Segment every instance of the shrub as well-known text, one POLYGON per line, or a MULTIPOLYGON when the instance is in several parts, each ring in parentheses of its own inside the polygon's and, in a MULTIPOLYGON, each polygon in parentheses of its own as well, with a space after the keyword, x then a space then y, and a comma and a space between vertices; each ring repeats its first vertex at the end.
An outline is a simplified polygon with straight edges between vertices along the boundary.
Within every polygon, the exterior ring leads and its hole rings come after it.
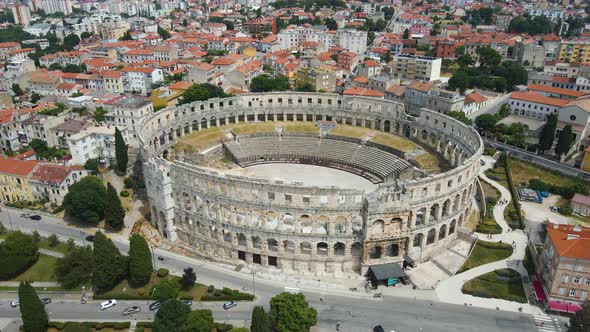
POLYGON ((142 322, 137 322, 136 326, 139 327, 148 328, 152 328, 153 324, 153 322, 151 321, 144 321, 142 322))
POLYGON ((157 275, 160 279, 161 278, 167 277, 169 274, 169 270, 164 268, 160 268, 159 270, 158 268, 157 275))
POLYGON ((216 332, 227 332, 229 331, 234 327, 230 324, 220 323, 216 323, 214 324, 216 332))
POLYGON ((210 285, 208 288, 208 293, 213 293, 215 291, 215 287, 214 285, 210 285))
POLYGON ((222 291, 217 289, 213 292, 213 295, 217 297, 218 297, 222 295, 222 291))
POLYGON ((48 237, 49 246, 51 247, 55 247, 60 244, 60 242, 57 236, 58 235, 53 234, 52 235, 48 237))
POLYGON ((143 332, 145 331, 144 327, 137 327, 135 330, 135 332, 143 332))
POLYGON ((64 209, 63 205, 61 205, 57 207, 52 210, 52 214, 57 214, 64 210, 64 209))
POLYGON ((169 278, 160 282, 159 284, 155 285, 152 291, 152 297, 153 297, 159 300, 175 299, 180 291, 180 284, 176 278, 169 278))
POLYGON ((135 183, 134 179, 130 177, 126 177, 124 180, 124 187, 127 189, 132 189, 135 183))
POLYGON ((129 197, 130 195, 130 194, 127 190, 123 190, 120 192, 120 196, 123 197, 129 197))
POLYGON ((192 301, 194 299, 192 295, 183 295, 178 298, 181 300, 190 300, 192 301))
POLYGON ((144 296, 145 294, 145 290, 146 289, 142 288, 138 290, 138 294, 141 296, 144 296))

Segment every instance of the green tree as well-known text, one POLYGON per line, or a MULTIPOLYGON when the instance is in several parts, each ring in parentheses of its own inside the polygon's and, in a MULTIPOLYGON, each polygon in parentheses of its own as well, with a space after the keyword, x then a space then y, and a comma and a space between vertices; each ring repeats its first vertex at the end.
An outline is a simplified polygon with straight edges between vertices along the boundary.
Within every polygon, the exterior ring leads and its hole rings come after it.
POLYGON ((94 176, 88 176, 83 178, 69 187, 69 191, 64 198, 63 203, 66 215, 70 216, 80 221, 90 224, 96 224, 103 219, 106 201, 106 188, 100 179, 94 176))
POLYGON ((0 280, 6 280, 14 277, 26 270, 29 267, 38 260, 38 246, 31 235, 25 234, 19 231, 8 233, 8 234, 0 245, 0 266, 3 266, 0 270, 0 280))
POLYGON ((461 46, 457 46, 454 53, 455 55, 455 57, 459 57, 465 54, 465 48, 462 44, 461 46))
POLYGON ((590 303, 586 301, 586 302, 582 304, 582 309, 578 311, 572 316, 571 316, 569 320, 570 326, 567 331, 570 332, 588 332, 588 326, 590 326, 590 303))
POLYGON ((164 40, 169 39, 171 35, 170 34, 167 30, 160 28, 159 24, 157 27, 157 32, 164 40))
POLYGON ((184 272, 180 282, 183 288, 183 289, 188 290, 192 288, 195 284, 197 279, 196 273, 194 271, 192 267, 187 267, 189 268, 184 269, 183 273, 184 272))
POLYGON ((128 158, 128 146, 126 145, 122 135, 118 128, 115 128, 115 155, 117 164, 117 168, 121 173, 125 174, 127 170, 128 158))
POLYGON ((133 40, 130 30, 127 30, 124 34, 124 35, 119 38, 119 40, 124 41, 126 41, 133 40))
POLYGON ((262 306, 258 305, 254 307, 252 314, 251 324, 250 328, 251 332, 270 332, 270 322, 269 317, 262 306))
POLYGON ((92 249, 89 247, 74 247, 65 254, 63 258, 58 259, 56 266, 56 277, 59 283, 66 289, 72 289, 90 280, 91 280, 93 269, 92 263, 93 259, 92 249))
POLYGON ((198 332, 210 332, 214 327, 214 321, 211 310, 207 309, 203 309, 201 310, 195 310, 190 312, 187 317, 184 323, 183 327, 183 331, 198 332))
POLYGON ((402 38, 404 39, 408 39, 410 34, 410 33, 409 29, 406 28, 403 33, 402 38))
POLYGON ((111 239, 107 238, 102 232, 98 231, 95 236, 94 243, 93 257, 94 271, 98 272, 93 274, 93 282, 96 292, 100 293, 111 289, 122 279, 126 276, 128 263, 127 258, 120 253, 113 243, 111 239))
POLYGON ((472 125, 472 120, 467 117, 464 112, 460 111, 451 111, 453 112, 449 112, 447 115, 464 123, 468 125, 472 125))
POLYGON ((557 122, 558 118, 557 114, 550 114, 545 125, 542 130, 539 139, 538 151, 542 154, 546 151, 550 150, 553 144, 557 127, 557 122))
POLYGON ((338 29, 338 25, 336 21, 334 19, 330 18, 326 18, 325 20, 325 24, 329 30, 336 30, 338 29))
POLYGON ((560 159, 563 154, 567 154, 570 150, 574 142, 574 135, 572 131, 572 126, 568 124, 564 127, 560 133, 555 149, 555 153, 560 159))
POLYGON ((512 132, 512 143, 516 146, 522 146, 525 144, 526 136, 526 132, 528 129, 528 125, 520 123, 515 123, 511 125, 513 134, 512 132))
POLYGON ((472 57, 468 54, 464 54, 458 57, 457 62, 461 68, 465 68, 470 66, 474 64, 474 61, 472 57))
POLYGON ((130 239, 129 260, 129 282, 135 286, 142 286, 148 283, 154 268, 153 268, 151 251, 147 242, 140 234, 133 234, 130 239))
POLYGON ((13 83, 11 87, 11 89, 14 93, 16 96, 20 96, 24 94, 24 92, 21 88, 19 84, 15 83, 13 83))
POLYGON ((180 284, 176 278, 169 278, 163 280, 153 287, 152 292, 152 296, 159 300, 164 300, 175 299, 178 295, 181 288, 180 284))
POLYGON ((460 93, 464 93, 467 89, 469 86, 469 76, 466 72, 462 71, 458 71, 449 79, 448 84, 448 88, 451 90, 455 90, 459 89, 460 93))
POLYGON ((99 164, 97 159, 89 159, 85 162, 84 167, 87 170, 93 171, 94 173, 98 173, 98 168, 99 164))
POLYGON ((98 122, 104 122, 105 120, 105 114, 109 112, 102 107, 97 107, 95 110, 94 115, 94 119, 98 122))
POLYGON ((48 318, 44 306, 41 302, 35 290, 28 281, 20 281, 18 292, 19 298, 19 307, 23 324, 23 328, 25 332, 43 332, 47 330, 48 322, 48 318))
POLYGON ((500 54, 495 50, 489 47, 481 47, 476 50, 476 52, 478 55, 478 59, 481 67, 486 68, 492 67, 497 65, 500 64, 501 60, 502 59, 500 54))
POLYGON ((48 243, 50 247, 56 247, 60 243, 59 239, 56 234, 51 234, 48 238, 48 243))
POLYGON ((497 122, 497 120, 495 116, 491 114, 483 114, 476 117, 475 122, 477 129, 481 132, 492 132, 497 122))
POLYGON ((92 36, 94 34, 90 32, 85 32, 87 31, 83 32, 82 32, 80 37, 82 38, 80 39, 86 39, 92 36))
POLYGON ((201 84, 194 84, 186 90, 181 99, 180 104, 184 104, 189 103, 196 101, 203 101, 212 98, 220 97, 221 98, 229 96, 223 92, 223 89, 214 85, 207 83, 201 84))
POLYGON ((289 90, 288 79, 284 76, 278 76, 273 78, 266 74, 262 74, 252 79, 250 86, 250 91, 253 92, 283 91, 289 90))
POLYGON ((31 103, 35 104, 36 103, 42 98, 42 96, 36 92, 33 92, 31 95, 31 100, 30 98, 31 103))
POLYGON ((76 45, 77 46, 78 46, 80 42, 80 37, 79 39, 78 35, 72 33, 65 37, 63 42, 64 48, 65 50, 70 51, 74 49, 76 45))
POLYGON ((66 326, 64 328, 61 332, 91 332, 92 328, 90 327, 89 323, 83 322, 67 322, 66 326))
POLYGON ((120 229, 124 226, 124 222, 125 212, 123 208, 118 194, 116 189, 108 181, 107 186, 106 201, 104 213, 105 220, 107 224, 116 229, 120 229))
POLYGON ((163 303, 156 313, 152 331, 155 332, 185 332, 184 328, 184 324, 190 312, 190 308, 181 302, 176 300, 168 300, 163 303))
POLYGON ((304 295, 300 293, 298 294, 294 294, 283 292, 273 297, 270 302, 270 314, 272 322, 277 331, 282 332, 308 331, 310 327, 317 323, 317 311, 309 306, 304 295))

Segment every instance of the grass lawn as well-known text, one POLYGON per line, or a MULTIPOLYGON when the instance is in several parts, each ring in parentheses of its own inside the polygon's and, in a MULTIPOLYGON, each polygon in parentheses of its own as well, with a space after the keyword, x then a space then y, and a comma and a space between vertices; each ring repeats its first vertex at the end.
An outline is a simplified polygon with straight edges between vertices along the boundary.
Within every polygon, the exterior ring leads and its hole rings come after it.
POLYGON ((485 216, 481 222, 476 225, 476 232, 480 233, 489 234, 499 234, 502 232, 502 228, 498 225, 494 217, 491 218, 487 216, 485 216))
POLYGON ((512 254, 513 250, 511 244, 505 243, 485 242, 487 241, 478 240, 475 245, 470 255, 461 268, 458 273, 463 272, 475 267, 504 259, 508 257, 512 254))
POLYGON ((486 182, 482 180, 480 182, 482 186, 484 192, 484 196, 486 200, 486 202, 490 202, 491 201, 496 202, 500 199, 501 195, 499 191, 494 187, 486 182))
POLYGON ((503 167, 497 167, 487 170, 485 173, 487 177, 499 183, 503 186, 508 189, 508 184, 505 172, 503 167))
POLYGON ((192 297, 193 300, 198 300, 203 296, 208 294, 208 287, 204 285, 200 284, 197 283, 192 289, 187 291, 183 290, 180 291, 178 296, 181 298, 192 297))
POLYGON ((555 171, 550 170, 539 167, 531 163, 516 159, 511 159, 510 164, 513 181, 516 187, 519 184, 527 184, 530 179, 539 179, 548 184, 563 186, 572 186, 577 183, 579 179, 567 176, 555 171))
POLYGON ((520 275, 517 271, 510 269, 501 269, 484 274, 465 283, 462 289, 463 293, 479 297, 501 299, 523 303, 528 303, 520 275))
POLYGON ((100 299, 104 298, 123 299, 127 298, 130 299, 151 299, 150 291, 154 285, 158 284, 161 281, 170 277, 159 278, 156 273, 152 273, 150 280, 146 285, 139 287, 134 287, 130 286, 128 280, 124 280, 117 285, 109 291, 100 294, 100 299))
POLYGON ((40 254, 37 262, 24 272, 11 281, 20 281, 24 280, 31 281, 55 281, 55 267, 58 258, 51 256, 40 254))
POLYGON ((473 211, 469 217, 468 221, 463 226, 471 230, 475 230, 477 223, 478 225, 479 219, 479 212, 477 211, 473 211))
POLYGON ((39 248, 41 248, 57 252, 63 253, 63 254, 67 253, 68 249, 67 245, 63 242, 61 242, 56 246, 53 247, 49 245, 49 241, 45 238, 41 238, 41 239, 38 244, 39 248))

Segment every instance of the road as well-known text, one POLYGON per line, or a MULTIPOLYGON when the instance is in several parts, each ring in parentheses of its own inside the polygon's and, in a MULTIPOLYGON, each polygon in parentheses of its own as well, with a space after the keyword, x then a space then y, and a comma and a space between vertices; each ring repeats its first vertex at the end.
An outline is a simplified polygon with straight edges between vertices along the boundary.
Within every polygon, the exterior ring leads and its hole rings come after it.
MULTIPOLYGON (((338 321, 342 322, 342 331, 369 331, 374 325, 381 324, 386 330, 405 331, 488 331, 536 331, 532 315, 439 303, 408 298, 386 296, 380 299, 374 299, 363 295, 355 296, 342 295, 301 288, 311 305, 317 309, 319 318, 318 326, 333 329, 338 321)), ((251 292, 252 276, 204 263, 198 260, 155 249, 154 256, 164 256, 164 261, 156 261, 157 265, 178 273, 188 266, 193 266, 197 272, 198 282, 240 289, 246 288, 251 292)), ((54 320, 72 319, 105 320, 120 319, 123 308, 134 303, 141 303, 143 312, 138 315, 138 319, 151 319, 145 301, 124 301, 115 309, 102 312, 95 306, 97 302, 81 305, 76 301, 56 300, 48 306, 54 320)), ((22 218, 19 211, 5 209, 0 215, 4 226, 28 232, 36 230, 42 235, 56 234, 62 241, 72 237, 78 243, 82 244, 87 233, 77 228, 65 225, 62 220, 44 216, 40 222, 22 218)), ((255 291, 258 303, 268 306, 268 302, 272 296, 284 290, 284 284, 256 278, 255 291)), ((16 295, 3 293, 0 297, 0 318, 18 318, 19 312, 8 305, 8 300, 16 295)), ((241 303, 238 307, 230 309, 230 320, 248 320, 251 304, 241 303)), ((211 306, 217 319, 227 319, 227 312, 222 309, 219 303, 209 304, 198 303, 192 307, 211 306)), ((128 250, 128 243, 112 238, 115 245, 125 254, 128 250)))

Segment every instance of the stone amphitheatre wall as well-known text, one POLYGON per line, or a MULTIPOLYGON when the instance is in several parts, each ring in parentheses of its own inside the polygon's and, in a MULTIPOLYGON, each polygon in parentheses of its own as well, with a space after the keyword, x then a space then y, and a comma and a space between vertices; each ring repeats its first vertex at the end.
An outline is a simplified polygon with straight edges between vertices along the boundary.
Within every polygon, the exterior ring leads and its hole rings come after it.
POLYGON ((234 97, 197 102, 159 111, 145 121, 139 137, 153 225, 165 236, 172 240, 177 240, 194 249, 196 253, 218 260, 238 264, 258 264, 263 268, 304 275, 357 276, 370 264, 402 261, 405 254, 417 260, 426 259, 455 239, 458 228, 468 219, 471 209, 483 143, 474 129, 446 116, 424 109, 416 116, 407 115, 402 104, 384 100, 328 94, 279 92, 260 94, 244 94, 234 97), (306 187, 300 184, 276 182, 229 175, 178 160, 168 161, 161 156, 170 153, 177 139, 194 131, 233 123, 271 121, 314 121, 331 120, 341 124, 370 128, 398 135, 427 146, 454 167, 450 171, 409 180, 391 180, 381 184, 372 193, 349 189, 306 187))

